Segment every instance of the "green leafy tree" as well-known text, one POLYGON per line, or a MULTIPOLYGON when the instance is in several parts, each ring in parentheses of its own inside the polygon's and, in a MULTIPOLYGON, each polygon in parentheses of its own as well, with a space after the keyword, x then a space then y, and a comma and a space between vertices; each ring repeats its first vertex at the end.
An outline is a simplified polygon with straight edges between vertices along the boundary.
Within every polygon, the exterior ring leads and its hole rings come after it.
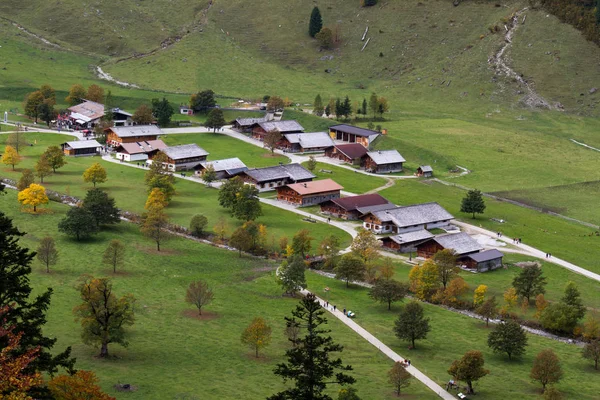
POLYGON ((292 239, 291 247, 294 254, 300 254, 304 258, 310 251, 312 247, 312 241, 314 238, 310 235, 310 231, 307 229, 302 229, 296 233, 292 239))
POLYGON ((300 290, 306 287, 305 269, 306 267, 304 261, 300 255, 294 255, 288 260, 284 260, 280 267, 278 268, 277 273, 278 282, 287 294, 295 295, 300 290))
POLYGON ((212 289, 211 289, 206 281, 199 280, 190 284, 186 291, 186 296, 185 298, 186 302, 195 306, 198 308, 199 316, 203 315, 202 314, 202 307, 211 303, 214 298, 214 294, 212 289))
POLYGON ((381 303, 388 305, 388 310, 391 310, 391 304, 394 302, 401 301, 405 298, 409 291, 409 285, 405 283, 389 279, 378 279, 369 292, 369 296, 373 299, 381 303))
POLYGON ((550 349, 546 349, 539 352, 534 361, 530 374, 531 379, 540 382, 542 385, 542 390, 545 391, 547 385, 559 382, 562 379, 563 373, 560 361, 555 353, 550 349))
POLYGON ((218 197, 220 206, 228 209, 232 209, 235 205, 237 200, 237 196, 243 187, 245 182, 239 177, 235 177, 228 180, 221 186, 218 197))
POLYGON ((336 275, 336 279, 342 280, 346 282, 346 287, 349 287, 349 281, 358 281, 364 278, 365 272, 365 264, 362 259, 356 256, 351 253, 349 253, 342 256, 340 261, 334 269, 336 275))
POLYGON ((413 349, 416 348, 415 341, 421 339, 425 339, 430 330, 429 319, 424 317, 424 311, 422 306, 416 301, 411 301, 411 302, 402 307, 394 328, 395 335, 400 339, 410 341, 413 349))
POLYGON ((278 130, 274 130, 267 132, 264 139, 264 145, 270 149, 272 154, 274 153, 274 149, 277 148, 278 143, 280 142, 283 136, 281 134, 278 130))
POLYGON ((343 103, 341 105, 341 112, 343 116, 347 119, 352 115, 352 105, 350 100, 348 96, 347 95, 344 99, 343 103))
POLYGON ((460 212, 472 213, 472 218, 474 219, 476 213, 480 214, 484 213, 486 206, 482 194, 479 190, 473 189, 475 190, 469 190, 466 196, 462 199, 460 212))
POLYGON ((101 346, 99 357, 109 357, 108 345, 115 342, 126 348, 128 344, 125 326, 132 326, 134 322, 134 312, 135 298, 130 294, 117 298, 113 290, 112 282, 107 278, 99 278, 87 277, 78 287, 83 303, 74 308, 73 312, 82 327, 82 338, 85 344, 101 346))
POLYGON ((373 118, 375 118, 377 111, 378 113, 379 103, 378 98, 376 93, 372 93, 369 99, 369 109, 373 114, 373 118))
POLYGON ((542 269, 536 265, 526 265, 521 271, 513 280, 512 285, 516 290, 518 295, 526 298, 528 302, 534 297, 540 294, 544 294, 545 292, 546 279, 543 275, 542 269))
POLYGON ((157 251, 160 251, 160 245, 165 241, 170 239, 172 235, 169 231, 170 224, 167 214, 160 208, 153 208, 142 217, 141 231, 143 235, 153 240, 157 246, 157 251))
POLYGON ((75 84, 73 85, 72 85, 69 91, 68 95, 65 99, 65 100, 69 105, 70 106, 74 106, 79 104, 83 102, 86 94, 85 88, 81 85, 79 84, 75 84))
POLYGON ((191 96, 190 103, 190 107, 195 111, 202 112, 206 112, 210 109, 216 106, 215 93, 213 90, 208 89, 199 92, 191 96))
POLYGON ((116 273, 116 269, 124 264, 125 256, 125 246, 117 239, 113 239, 109 244, 105 250, 103 254, 102 263, 109 265, 113 268, 113 273, 116 273))
POLYGON ((56 113, 54 110, 53 106, 49 102, 45 100, 43 103, 38 106, 38 117, 47 124, 48 128, 50 125, 51 121, 55 119, 56 117, 56 113))
POLYGON ((52 106, 56 105, 56 92, 54 88, 53 88, 48 84, 42 84, 39 89, 43 96, 45 102, 52 106))
POLYGON ((62 150, 59 146, 49 146, 43 154, 45 155, 54 173, 56 173, 56 169, 60 168, 67 164, 66 159, 65 161, 65 156, 62 150))
POLYGON ((508 320, 508 321, 498 324, 494 330, 488 335, 488 346, 496 353, 506 353, 511 361, 513 357, 520 357, 525 351, 527 344, 527 337, 525 332, 521 326, 514 320, 508 320))
POLYGON ((498 309, 497 302, 495 296, 488 299, 476 309, 477 314, 478 314, 484 318, 486 322, 486 326, 489 326, 489 320, 495 318, 498 313, 498 309))
MULTIPOLYGON (((23 332, 19 345, 13 352, 15 357, 25 354, 31 349, 40 347, 36 357, 24 371, 25 373, 44 372, 51 374, 57 373, 59 367, 63 367, 70 371, 73 367, 75 360, 71 358, 71 347, 59 353, 52 351, 57 339, 48 337, 43 334, 43 328, 46 322, 46 313, 50 305, 52 289, 38 291, 33 295, 29 277, 32 271, 31 266, 35 253, 26 248, 20 246, 20 240, 25 234, 21 232, 13 225, 12 220, 0 211, 0 308, 9 307, 7 312, 2 317, 8 326, 14 326, 15 332, 23 332)), ((6 338, 0 338, 0 347, 4 348, 6 344, 6 338)), ((46 398, 41 396, 35 398, 46 398)))
POLYGON ((313 155, 309 156, 309 160, 306 162, 306 166, 308 170, 312 173, 316 169, 317 163, 316 159, 313 155))
POLYGON ((29 169, 24 169, 20 178, 18 182, 17 183, 17 189, 18 191, 22 191, 29 187, 33 182, 34 184, 34 177, 32 171, 29 169))
POLYGON ((324 112, 324 108, 322 99, 320 94, 317 94, 314 101, 313 106, 313 114, 314 114, 320 117, 322 116, 324 112))
POLYGON ((204 234, 205 229, 208 224, 208 220, 207 217, 201 214, 198 214, 193 216, 190 222, 190 231, 193 236, 200 237, 204 234))
POLYGON ((234 208, 232 210, 232 215, 242 221, 252 221, 262 215, 262 209, 258 195, 258 189, 252 185, 244 185, 238 195, 234 208))
POLYGON ((109 197, 107 193, 100 189, 96 188, 87 191, 87 192, 82 204, 82 208, 90 213, 95 218, 96 226, 114 224, 121 222, 120 221, 119 209, 116 207, 114 198, 109 197))
POLYGON ((164 96, 162 100, 156 99, 152 99, 152 110, 153 114, 156 118, 159 125, 163 127, 168 126, 174 113, 174 108, 164 96))
POLYGON ((253 319, 249 326, 243 331, 241 338, 242 343, 248 345, 251 349, 255 351, 255 357, 258 358, 260 350, 270 344, 272 328, 267 325, 266 321, 261 316, 253 319))
POLYGON ((367 113, 367 109, 368 109, 367 101, 364 97, 363 100, 361 110, 361 114, 365 115, 366 117, 367 113))
POLYGON ((217 174, 212 164, 208 164, 204 170, 203 170, 201 175, 202 179, 206 184, 209 187, 211 187, 213 181, 214 183, 217 179, 217 174))
POLYGON ((48 236, 42 239, 37 249, 37 257, 40 262, 45 265, 47 274, 49 270, 50 265, 55 265, 58 260, 58 251, 57 251, 54 239, 48 236))
POLYGON ((540 322, 544 328, 553 331, 565 333, 572 333, 578 322, 577 313, 574 308, 561 302, 559 303, 552 303, 543 310, 540 315, 540 322))
POLYGON ((323 26, 323 22, 321 14, 319 8, 315 6, 312 11, 311 13, 309 25, 309 34, 311 37, 315 37, 321 30, 323 26))
POLYGON ((210 129, 212 129, 215 134, 218 129, 222 128, 226 123, 222 109, 217 108, 213 108, 208 114, 208 116, 204 126, 210 129))
POLYGON ((92 214, 86 209, 79 207, 72 207, 67 212, 66 217, 59 222, 58 227, 58 231, 75 237, 78 241, 97 233, 99 230, 96 220, 92 214))
POLYGON ((84 171, 83 176, 83 180, 86 182, 92 182, 95 188, 97 183, 103 183, 107 181, 107 176, 106 169, 99 163, 94 163, 88 168, 84 171))
POLYGON ((401 396, 401 390, 410 386, 413 376, 408 372, 403 364, 399 362, 395 362, 391 370, 388 372, 389 382, 394 388, 395 393, 396 392, 397 396, 401 396))
POLYGON ((331 235, 324 238, 321 242, 318 247, 318 254, 324 258, 324 268, 330 270, 334 268, 337 264, 339 259, 339 254, 341 245, 339 237, 335 235, 331 235))
POLYGON ((308 294, 292 312, 292 318, 285 317, 287 326, 298 324, 306 335, 292 340, 293 348, 286 350, 287 363, 279 363, 273 372, 285 381, 294 381, 294 387, 286 389, 268 398, 268 400, 296 400, 300 399, 323 400, 331 400, 330 396, 324 393, 328 385, 334 384, 345 385, 352 385, 356 380, 344 372, 353 370, 351 366, 343 364, 341 358, 332 358, 332 353, 338 353, 344 350, 342 346, 334 342, 331 336, 324 336, 331 332, 320 327, 328 322, 323 316, 325 312, 313 294, 308 294))
POLYGON ((598 364, 600 360, 600 339, 594 339, 586 344, 582 352, 582 356, 586 359, 592 360, 594 363, 594 369, 598 371, 598 364))
POLYGON ((241 257, 243 252, 248 252, 252 249, 253 245, 253 239, 249 231, 242 226, 236 229, 233 233, 229 241, 229 245, 235 248, 239 251, 239 257, 241 257))
POLYGON ((324 27, 314 36, 317 41, 318 41, 320 46, 325 49, 329 49, 333 47, 334 41, 333 33, 330 28, 324 27))
POLYGON ((285 102, 284 101, 281 97, 277 96, 271 96, 268 101, 267 104, 267 111, 276 111, 283 110, 285 106, 285 102))
POLYGON ((465 353, 465 355, 459 360, 454 361, 448 370, 448 372, 455 380, 464 381, 466 382, 468 388, 467 393, 471 394, 475 394, 473 387, 473 382, 476 381, 489 374, 490 371, 484 368, 484 359, 482 353, 479 351, 472 350, 465 353))
POLYGON ((586 308, 583 304, 581 299, 581 295, 575 283, 570 280, 565 287, 564 294, 562 298, 561 297, 561 302, 573 308, 574 310, 574 316, 579 320, 584 317, 586 312, 586 308))
MULTIPOLYGON (((114 107, 115 109, 113 97, 111 90, 108 90, 103 100, 104 102, 104 116, 102 117, 103 127, 104 128, 113 126, 114 116, 114 107)), ((99 137, 99 135, 96 136, 99 137)))
POLYGON ((460 270, 457 266, 457 259, 456 252, 452 249, 444 249, 439 251, 434 254, 433 259, 438 271, 438 277, 440 282, 443 286, 444 290, 446 289, 447 285, 451 280, 457 276, 460 270))
POLYGON ((39 108, 44 102, 44 97, 41 91, 38 90, 28 94, 25 99, 23 105, 24 111, 26 115, 34 119, 37 124, 39 113, 39 108))
POLYGON ((338 394, 337 400, 361 400, 357 393, 357 389, 353 387, 345 387, 341 388, 338 394))
POLYGON ((46 154, 45 153, 40 156, 34 167, 36 176, 40 178, 40 182, 43 183, 45 177, 51 175, 52 173, 52 168, 49 162, 46 154))
POLYGON ((165 195, 168 201, 170 201, 175 192, 175 178, 168 170, 167 164, 168 158, 164 153, 159 151, 153 158, 149 169, 145 174, 145 182, 148 189, 148 193, 151 193, 154 188, 160 189, 165 195))

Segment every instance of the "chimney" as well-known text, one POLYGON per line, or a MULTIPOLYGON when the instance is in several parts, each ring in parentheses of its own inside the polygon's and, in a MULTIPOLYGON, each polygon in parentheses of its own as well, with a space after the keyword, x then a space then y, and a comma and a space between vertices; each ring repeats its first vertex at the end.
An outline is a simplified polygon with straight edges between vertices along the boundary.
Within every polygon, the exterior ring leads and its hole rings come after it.
POLYGON ((307 188, 307 184, 305 183, 304 182, 304 187, 307 188))

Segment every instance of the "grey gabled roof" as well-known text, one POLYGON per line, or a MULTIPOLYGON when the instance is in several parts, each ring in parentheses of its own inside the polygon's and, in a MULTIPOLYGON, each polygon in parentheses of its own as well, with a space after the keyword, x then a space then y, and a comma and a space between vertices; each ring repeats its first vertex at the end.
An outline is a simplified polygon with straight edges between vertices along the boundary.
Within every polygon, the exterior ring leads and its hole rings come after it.
POLYGON ((358 207, 357 210, 361 215, 374 212, 377 211, 381 211, 398 208, 396 207, 399 207, 392 203, 388 203, 390 204, 372 205, 373 206, 358 207))
POLYGON ((304 149, 316 148, 331 147, 334 143, 330 136, 325 132, 313 132, 309 133, 300 133, 284 134, 285 138, 292 144, 298 144, 304 149))
POLYGON ((399 244, 405 244, 417 242, 426 240, 434 237, 434 235, 428 231, 423 229, 423 230, 414 231, 388 237, 390 239, 399 244))
POLYGON ((132 118, 133 114, 127 112, 117 107, 118 108, 113 108, 112 111, 114 113, 119 113, 125 115, 132 118))
POLYGON ((171 159, 176 160, 180 159, 198 157, 206 156, 210 153, 198 146, 198 145, 194 143, 192 144, 180 145, 176 146, 168 147, 162 150, 161 151, 167 155, 171 159))
POLYGON ((287 132, 303 132, 304 128, 295 120, 286 120, 282 121, 271 121, 259 122, 258 124, 264 131, 268 132, 276 130, 283 134, 287 132))
POLYGON ((433 171, 432 167, 428 165, 426 165, 418 167, 420 168, 422 172, 433 172, 433 171))
POLYGON ((80 141, 74 141, 63 143, 63 145, 67 145, 69 147, 73 149, 97 148, 102 146, 100 143, 95 140, 82 140, 80 141))
POLYGON ((244 172, 249 176, 258 182, 262 182, 282 179, 287 178, 293 181, 312 179, 316 177, 306 169, 296 162, 292 164, 281 165, 262 168, 250 169, 244 172))
POLYGON ((455 218, 436 202, 429 203, 426 203, 408 206, 400 207, 383 211, 378 211, 370 212, 382 221, 390 221, 400 228, 451 220, 451 219, 455 218))
POLYGON ((484 248, 474 239, 465 232, 461 232, 459 233, 454 233, 441 235, 437 236, 432 239, 446 249, 452 249, 459 255, 472 252, 478 252, 484 248))
POLYGON ((496 259, 501 258, 505 255, 503 253, 496 249, 490 249, 492 250, 488 250, 481 252, 469 255, 468 257, 479 263, 492 260, 496 259))
POLYGON ((266 117, 262 117, 260 118, 238 118, 236 119, 236 123, 241 126, 252 126, 252 125, 267 121, 266 117))
POLYGON ((380 135, 380 132, 345 124, 337 124, 339 125, 330 126, 329 130, 334 130, 347 133, 353 134, 357 136, 367 137, 380 135))
POLYGON ((125 137, 144 136, 155 136, 160 135, 163 133, 159 127, 154 125, 137 125, 133 126, 119 126, 108 128, 111 130, 121 138, 125 137))
POLYGON ((207 168, 210 164, 214 168, 215 172, 228 171, 226 172, 233 171, 240 172, 248 169, 247 167, 238 157, 233 158, 211 161, 206 161, 201 163, 202 167, 207 168))
POLYGON ((406 161, 402 156, 397 150, 382 150, 378 151, 368 152, 367 155, 378 165, 391 164, 398 163, 402 163, 406 161))

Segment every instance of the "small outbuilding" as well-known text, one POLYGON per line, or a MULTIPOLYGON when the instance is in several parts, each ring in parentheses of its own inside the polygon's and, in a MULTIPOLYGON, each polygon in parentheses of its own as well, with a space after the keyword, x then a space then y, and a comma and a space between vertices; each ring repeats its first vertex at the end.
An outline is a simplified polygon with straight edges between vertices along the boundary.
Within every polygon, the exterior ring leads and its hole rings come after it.
POLYGON ((366 156, 364 166, 366 171, 374 173, 390 173, 401 172, 403 169, 403 164, 406 160, 402 156, 397 150, 381 150, 379 151, 368 152, 366 156))
POLYGON ((361 144, 357 143, 350 143, 348 144, 337 144, 325 150, 325 156, 343 161, 350 164, 362 166, 364 164, 364 160, 369 150, 361 144))
POLYGON ((102 145, 95 140, 83 140, 79 141, 64 142, 61 146, 65 155, 78 157, 79 156, 92 156, 100 154, 101 149, 102 145))
POLYGON ((463 259, 463 263, 467 268, 475 270, 479 272, 483 272, 492 270, 500 268, 503 266, 503 253, 495 249, 491 249, 477 253, 468 255, 463 259))
POLYGON ((427 165, 423 166, 419 166, 419 167, 417 170, 416 175, 420 177, 432 177, 433 175, 433 170, 431 166, 427 165))
POLYGON ((338 124, 330 127, 329 130, 331 138, 335 140, 351 143, 358 143, 368 148, 381 134, 379 132, 346 124, 338 124))
POLYGON ((343 187, 331 179, 322 180, 300 183, 291 184, 283 186, 277 188, 277 196, 278 200, 287 202, 301 207, 304 206, 310 206, 320 204, 320 203, 340 197, 340 193, 343 187))
POLYGON ((144 141, 129 143, 123 143, 116 147, 116 158, 125 161, 144 161, 153 158, 157 152, 168 147, 162 140, 150 140, 148 141, 144 141))
POLYGON ((217 180, 229 179, 240 174, 248 169, 247 167, 238 157, 233 158, 211 161, 205 161, 200 163, 196 168, 197 172, 201 174, 204 170, 210 166, 212 166, 216 174, 217 180))

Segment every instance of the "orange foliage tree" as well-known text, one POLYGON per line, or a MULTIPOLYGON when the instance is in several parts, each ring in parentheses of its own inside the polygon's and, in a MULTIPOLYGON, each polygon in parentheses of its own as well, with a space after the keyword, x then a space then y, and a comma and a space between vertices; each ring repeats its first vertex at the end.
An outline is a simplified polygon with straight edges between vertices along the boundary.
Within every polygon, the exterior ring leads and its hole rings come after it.
POLYGON ((56 400, 115 400, 115 398, 110 396, 103 392, 98 384, 98 380, 94 372, 90 371, 80 370, 74 375, 59 375, 52 379, 48 384, 49 389, 56 400))

